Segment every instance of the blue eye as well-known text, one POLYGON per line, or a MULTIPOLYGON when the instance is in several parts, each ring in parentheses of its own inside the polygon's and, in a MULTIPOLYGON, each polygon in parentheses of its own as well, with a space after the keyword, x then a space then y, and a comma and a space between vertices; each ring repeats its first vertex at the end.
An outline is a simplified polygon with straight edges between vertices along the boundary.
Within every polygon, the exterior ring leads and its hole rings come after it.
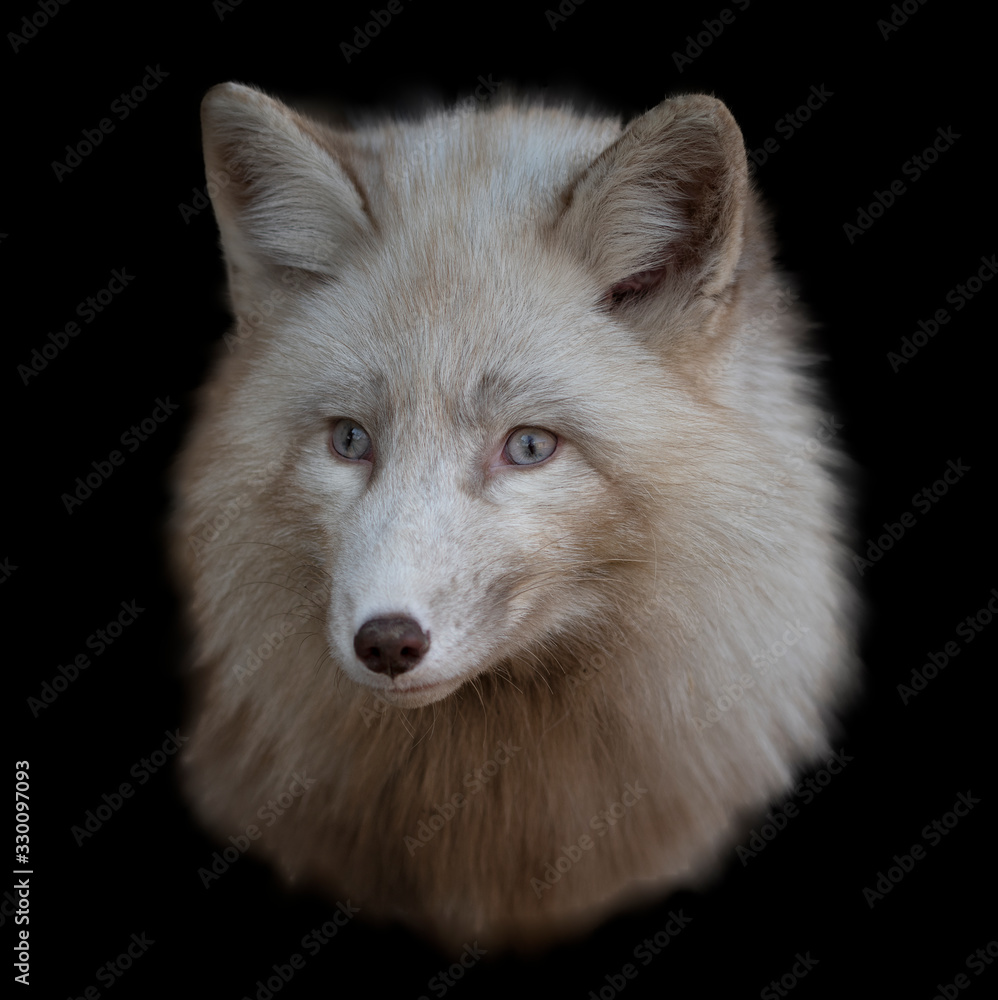
POLYGON ((544 429, 535 427, 521 427, 512 432, 506 442, 503 453, 504 457, 510 462, 517 465, 528 465, 541 463, 553 454, 557 446, 557 437, 552 433, 544 429))
POLYGON ((370 457, 372 450, 371 440, 364 428, 354 421, 348 418, 344 418, 337 421, 333 428, 330 439, 330 445, 337 454, 348 460, 358 461, 370 457))

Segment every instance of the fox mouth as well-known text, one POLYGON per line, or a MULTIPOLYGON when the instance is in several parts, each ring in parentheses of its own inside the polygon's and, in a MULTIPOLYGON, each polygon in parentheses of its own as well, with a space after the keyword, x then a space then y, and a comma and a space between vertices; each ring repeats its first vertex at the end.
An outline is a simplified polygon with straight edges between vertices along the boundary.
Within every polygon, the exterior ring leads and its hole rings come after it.
POLYGON ((442 700, 458 689, 465 682, 463 677, 447 678, 419 683, 408 682, 403 674, 402 676, 391 681, 390 685, 382 686, 364 685, 373 688, 376 694, 390 704, 403 708, 420 707, 442 700))

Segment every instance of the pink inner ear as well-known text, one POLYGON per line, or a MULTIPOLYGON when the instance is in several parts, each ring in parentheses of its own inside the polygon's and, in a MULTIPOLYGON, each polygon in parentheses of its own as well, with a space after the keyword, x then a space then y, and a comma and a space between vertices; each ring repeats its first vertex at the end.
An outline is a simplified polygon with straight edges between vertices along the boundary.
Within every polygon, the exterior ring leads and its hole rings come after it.
POLYGON ((613 303, 619 302, 629 296, 647 291, 653 288, 661 282, 667 270, 666 266, 660 267, 637 272, 611 286, 605 295, 605 300, 613 303))

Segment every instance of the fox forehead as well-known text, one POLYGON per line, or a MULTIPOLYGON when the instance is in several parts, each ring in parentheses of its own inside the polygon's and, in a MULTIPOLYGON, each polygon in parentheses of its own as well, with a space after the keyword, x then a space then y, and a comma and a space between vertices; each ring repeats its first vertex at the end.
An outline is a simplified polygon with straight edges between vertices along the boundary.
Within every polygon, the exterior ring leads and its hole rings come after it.
MULTIPOLYGON (((419 121, 383 121, 352 133, 350 141, 357 153, 350 162, 372 213, 381 220, 411 221, 418 232, 432 225, 434 218, 448 224, 462 218, 469 233, 474 223, 535 220, 546 208, 556 212, 562 206, 561 199, 581 171, 621 132, 616 119, 583 116, 572 110, 511 101, 485 111, 466 105, 432 114, 419 121)), ((336 135, 330 132, 327 148, 336 149, 336 135)))
MULTIPOLYGON (((362 310, 344 314, 342 289, 337 281, 330 282, 312 299, 306 319, 291 321, 272 348, 287 372, 288 395, 315 413, 383 420, 408 420, 419 414, 436 422, 482 426, 538 422, 557 423, 559 431, 580 433, 598 417, 607 400, 662 391, 664 372, 652 354, 598 307, 586 306, 581 286, 566 293, 567 275, 559 288, 536 270, 519 280, 510 271, 498 276, 486 267, 479 280, 441 286, 420 278, 415 268, 407 281, 395 279, 367 290, 362 310), (309 341, 307 349, 296 349, 295 340, 309 341)), ((350 284, 356 276, 344 275, 343 282, 350 284)))

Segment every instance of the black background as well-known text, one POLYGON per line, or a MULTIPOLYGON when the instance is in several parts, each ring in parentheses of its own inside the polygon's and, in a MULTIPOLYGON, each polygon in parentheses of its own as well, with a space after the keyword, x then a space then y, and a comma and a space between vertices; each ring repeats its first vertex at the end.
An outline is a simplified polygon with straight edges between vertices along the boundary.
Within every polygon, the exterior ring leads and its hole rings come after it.
MULTIPOLYGON (((207 891, 196 874, 217 848, 195 825, 176 791, 174 760, 140 787, 128 771, 186 720, 178 663, 178 604, 163 566, 162 535, 169 467, 189 419, 191 398, 227 325, 216 229, 210 210, 183 217, 204 183, 197 105, 209 85, 233 78, 284 96, 331 98, 349 107, 396 106, 418 89, 450 100, 497 84, 564 88, 631 114, 674 92, 709 90, 729 103, 752 150, 775 138, 780 146, 755 173, 775 213, 783 261, 798 277, 815 315, 845 444, 863 468, 859 553, 908 511, 916 522, 861 575, 870 610, 864 641, 868 695, 844 720, 845 769, 747 866, 734 856, 714 886, 618 918, 586 940, 538 959, 482 961, 446 992, 455 996, 611 996, 613 978, 630 961, 640 973, 622 982, 624 997, 756 997, 807 952, 819 963, 792 987, 792 997, 892 996, 930 999, 964 973, 970 998, 995 994, 998 968, 975 975, 964 959, 998 937, 994 906, 993 666, 997 623, 966 641, 955 629, 998 594, 990 543, 993 530, 991 360, 998 282, 987 283, 958 311, 949 295, 998 250, 993 211, 993 78, 983 16, 953 5, 908 2, 908 19, 885 38, 877 22, 892 17, 891 2, 851 7, 750 3, 680 72, 673 57, 726 8, 720 3, 649 7, 588 0, 551 27, 544 4, 441 6, 412 0, 348 62, 340 48, 370 19, 371 5, 233 4, 65 4, 46 22, 37 1, 8 6, 3 30, 24 35, 23 16, 42 25, 24 42, 4 43, 6 192, 1 244, 8 310, 3 396, 10 404, 4 490, 9 501, 2 574, 14 736, 9 759, 31 761, 31 990, 41 997, 80 997, 89 986, 115 998, 171 996, 251 997, 333 912, 324 899, 286 894, 264 866, 244 857, 207 891), (26 385, 19 369, 76 315, 77 304, 106 287, 115 268, 134 279, 26 385), (145 610, 44 710, 28 705, 119 611, 122 600, 145 610), (693 920, 649 966, 634 961, 634 948, 680 909, 693 920), (917 843, 927 854, 872 910, 862 893, 917 843), (125 780, 135 795, 78 847, 71 831, 125 780), (117 448, 125 462, 70 514, 61 497, 117 448), (896 688, 950 641, 959 655, 905 705, 896 688), (120 436, 155 410, 157 397, 180 406, 134 453, 121 449, 120 436), (933 847, 920 832, 969 791, 981 802, 933 847), (156 942, 109 988, 96 971, 124 951, 134 933, 156 942), (889 357, 941 308, 950 320, 895 372, 889 357), (907 189, 852 241, 843 228, 899 179, 907 189), (105 117, 115 127, 61 179, 52 168, 105 117), (111 105, 145 78, 149 66, 167 75, 123 121, 111 105), (941 128, 959 136, 916 181, 903 166, 936 140, 941 128), (941 478, 950 461, 970 468, 923 512, 913 498, 941 478), (814 91, 831 94, 789 138, 776 126, 814 91)), ((437 996, 429 980, 450 961, 401 930, 378 930, 355 919, 284 985, 278 996, 437 996)), ((3 906, 8 958, 13 921, 3 906)))

